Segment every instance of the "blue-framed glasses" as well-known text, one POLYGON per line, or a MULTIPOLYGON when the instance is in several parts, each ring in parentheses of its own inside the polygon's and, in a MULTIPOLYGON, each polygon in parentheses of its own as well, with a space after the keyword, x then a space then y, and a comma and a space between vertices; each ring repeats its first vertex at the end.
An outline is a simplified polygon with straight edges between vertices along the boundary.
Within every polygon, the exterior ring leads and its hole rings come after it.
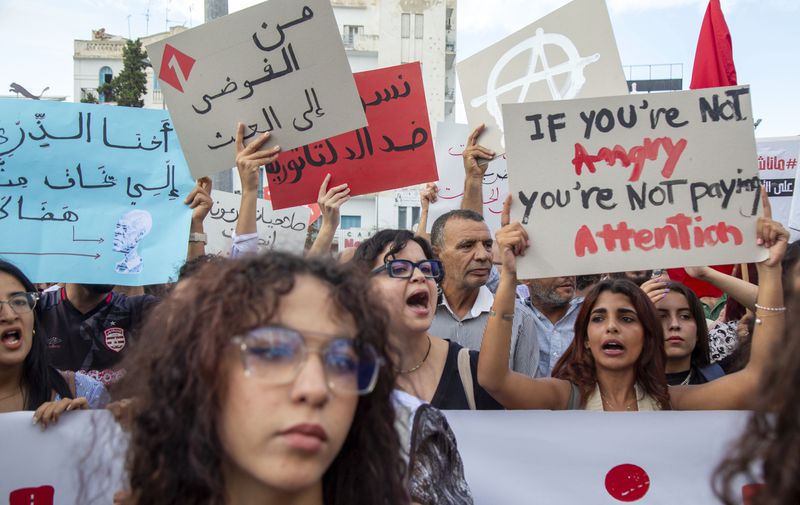
POLYGON ((424 277, 430 279, 441 280, 443 276, 443 268, 440 260, 427 259, 415 263, 408 260, 398 259, 386 261, 384 265, 373 270, 371 274, 375 275, 386 271, 389 277, 407 279, 412 277, 415 268, 419 269, 424 277))
POLYGON ((369 394, 375 387, 382 361, 370 344, 356 341, 352 338, 332 336, 320 333, 304 332, 278 325, 271 325, 253 329, 245 335, 234 337, 231 342, 238 346, 246 375, 255 377, 268 384, 279 385, 288 384, 295 380, 311 352, 318 353, 322 362, 328 386, 333 390, 361 395, 369 394), (325 337, 327 341, 322 347, 312 350, 307 346, 304 335, 325 337))

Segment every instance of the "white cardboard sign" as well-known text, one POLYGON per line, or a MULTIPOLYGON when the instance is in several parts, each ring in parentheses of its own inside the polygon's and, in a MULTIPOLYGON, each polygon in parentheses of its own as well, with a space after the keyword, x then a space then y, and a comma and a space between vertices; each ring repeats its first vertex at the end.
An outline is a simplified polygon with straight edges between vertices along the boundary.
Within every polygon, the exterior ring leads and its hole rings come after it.
MULTIPOLYGON (((303 254, 311 210, 305 206, 274 210, 268 200, 258 199, 256 214, 257 230, 259 238, 259 252, 263 253, 272 250, 277 250, 299 254, 303 254)), ((241 201, 241 196, 233 193, 212 190, 213 208, 204 222, 204 228, 208 238, 206 253, 213 254, 230 255, 233 234, 238 220, 241 201)))
POLYGON ((749 88, 741 86, 668 93, 624 96, 502 106, 507 127, 509 183, 513 197, 512 218, 524 224, 532 244, 526 255, 518 259, 519 278, 536 278, 658 268, 762 261, 767 252, 756 244, 756 224, 760 209, 760 186, 757 171, 749 88))
POLYGON ((800 237, 800 203, 797 203, 798 193, 794 191, 796 175, 800 173, 796 169, 796 165, 800 156, 800 136, 790 137, 762 138, 757 140, 759 176, 769 196, 772 209, 773 218, 780 222, 790 230, 792 242, 800 237))
POLYGON ((456 68, 468 122, 472 127, 483 123, 487 126, 480 143, 498 153, 504 153, 506 144, 502 138, 506 130, 501 112, 502 104, 629 94, 621 64, 605 0, 574 0, 568 4, 476 54, 458 63, 456 68))
POLYGON ((147 52, 156 71, 178 135, 192 174, 196 177, 212 174, 230 166, 235 157, 235 132, 237 121, 245 123, 245 142, 265 132, 272 132, 266 148, 279 144, 285 151, 366 126, 366 119, 345 52, 330 2, 326 0, 271 0, 221 18, 147 46, 147 52))
MULTIPOLYGON (((437 201, 430 205, 426 231, 430 232, 433 222, 439 217, 447 212, 460 208, 462 204, 465 178, 462 154, 471 129, 467 125, 447 122, 440 122, 437 127, 437 135, 435 143, 435 151, 438 171, 440 179, 437 184, 439 192, 437 201)), ((483 216, 492 233, 500 228, 500 216, 504 201, 508 193, 507 171, 505 155, 500 155, 490 162, 483 178, 483 216)), ((482 143, 482 136, 477 140, 482 143)))

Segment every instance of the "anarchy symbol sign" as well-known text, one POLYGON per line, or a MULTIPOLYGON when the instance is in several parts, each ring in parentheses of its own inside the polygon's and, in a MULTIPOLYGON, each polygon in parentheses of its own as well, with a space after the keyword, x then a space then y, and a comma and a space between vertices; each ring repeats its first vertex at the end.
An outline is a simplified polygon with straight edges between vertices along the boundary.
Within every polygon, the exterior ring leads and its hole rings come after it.
POLYGON ((568 37, 557 33, 546 33, 539 27, 533 37, 527 39, 508 50, 496 63, 489 75, 485 94, 471 100, 470 104, 474 109, 485 105, 488 113, 493 117, 500 131, 504 132, 499 99, 504 94, 519 88, 519 94, 516 103, 524 102, 532 85, 544 82, 553 100, 557 100, 575 98, 585 83, 584 70, 586 66, 599 60, 601 54, 597 53, 582 58, 573 43, 568 37), (524 76, 499 86, 499 78, 507 66, 519 56, 528 53, 527 72, 524 76), (551 66, 544 49, 548 45, 560 47, 567 60, 551 66), (560 87, 556 81, 556 76, 563 75, 567 76, 560 87))

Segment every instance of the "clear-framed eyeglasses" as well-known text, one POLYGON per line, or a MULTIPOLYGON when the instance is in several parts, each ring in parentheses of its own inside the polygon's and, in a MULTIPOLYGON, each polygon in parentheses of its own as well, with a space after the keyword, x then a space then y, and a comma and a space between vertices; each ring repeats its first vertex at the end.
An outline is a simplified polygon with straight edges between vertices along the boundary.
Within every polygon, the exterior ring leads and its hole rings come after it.
POLYGON ((384 265, 373 270, 371 274, 376 275, 385 271, 391 278, 402 278, 407 279, 412 277, 415 268, 419 269, 424 277, 438 281, 443 277, 443 268, 440 260, 428 259, 417 262, 401 259, 393 259, 385 262, 384 265))
POLYGON ((363 395, 370 393, 374 388, 377 381, 382 360, 370 344, 356 341, 352 338, 331 336, 326 334, 299 331, 279 325, 268 325, 250 330, 246 335, 234 337, 231 342, 239 348, 245 374, 272 385, 284 385, 293 382, 298 376, 310 353, 315 352, 320 356, 328 385, 333 391, 363 395), (327 341, 322 347, 313 350, 308 347, 304 335, 325 337, 327 341))
POLYGON ((39 293, 35 292, 23 292, 21 293, 16 293, 12 295, 6 300, 0 300, 0 310, 3 304, 7 304, 18 316, 32 311, 40 297, 39 293))

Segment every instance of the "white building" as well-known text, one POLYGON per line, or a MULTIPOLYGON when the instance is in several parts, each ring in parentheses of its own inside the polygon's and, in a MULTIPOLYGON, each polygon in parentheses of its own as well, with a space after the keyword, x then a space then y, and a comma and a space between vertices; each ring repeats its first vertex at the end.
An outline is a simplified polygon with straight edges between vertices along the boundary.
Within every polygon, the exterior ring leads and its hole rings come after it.
MULTIPOLYGON (((421 64, 430 122, 434 130, 438 121, 452 120, 454 112, 455 80, 456 0, 331 0, 352 72, 357 72, 417 61, 421 64)), ((418 221, 420 209, 417 188, 409 188, 355 197, 341 208, 341 229, 412 228, 418 221)), ((93 32, 92 40, 75 40, 74 63, 74 100, 79 101, 90 93, 97 95, 96 89, 102 82, 107 82, 122 70, 122 50, 127 39, 105 33, 102 29, 93 32)), ((147 94, 143 97, 146 108, 164 108, 163 99, 152 69, 148 68, 147 94)), ((182 31, 184 27, 174 27, 169 31, 142 38, 143 46, 182 31)), ((234 173, 234 189, 239 186, 234 173)))

